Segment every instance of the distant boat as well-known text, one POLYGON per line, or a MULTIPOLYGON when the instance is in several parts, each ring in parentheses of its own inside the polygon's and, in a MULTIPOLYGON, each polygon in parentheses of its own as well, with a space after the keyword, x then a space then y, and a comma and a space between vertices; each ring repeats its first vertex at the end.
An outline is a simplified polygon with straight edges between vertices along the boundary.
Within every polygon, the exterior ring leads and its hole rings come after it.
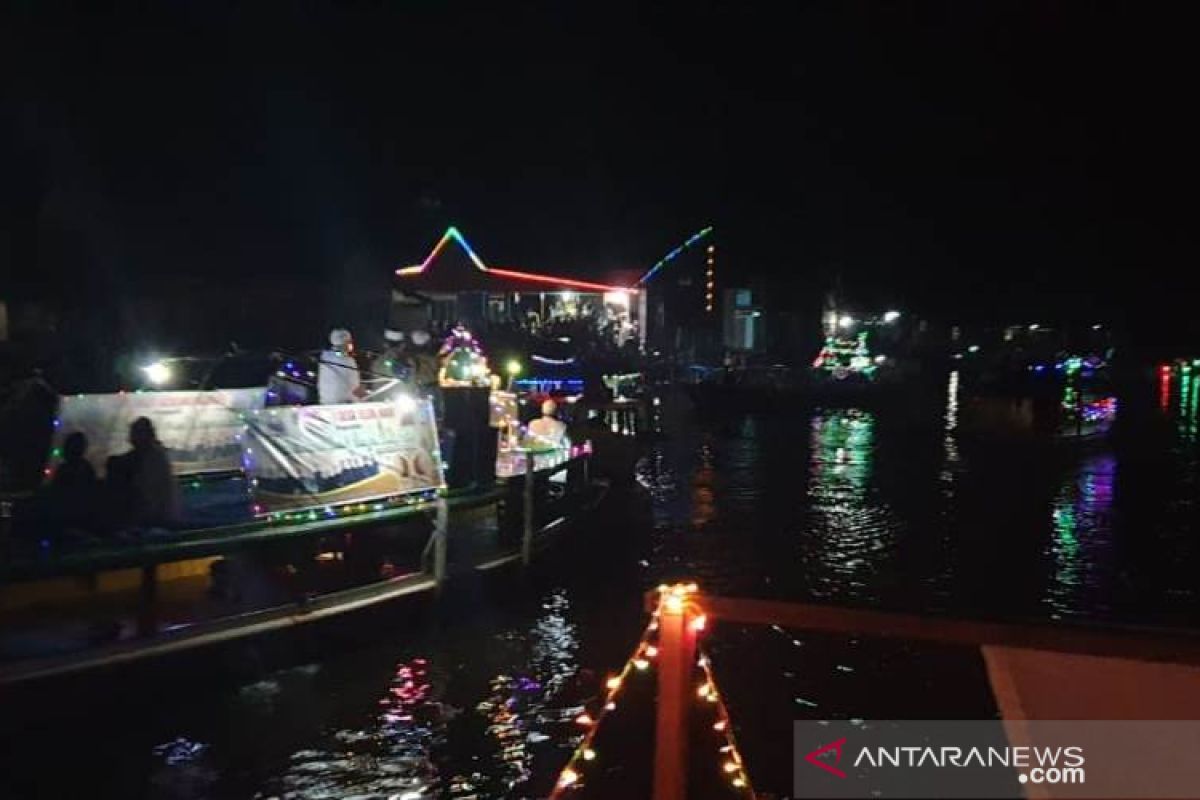
POLYGON ((1107 361, 1099 356, 1061 356, 1053 362, 1017 365, 1002 373, 990 372, 980 382, 966 385, 960 402, 959 417, 960 432, 968 435, 1014 438, 1034 437, 1064 442, 1079 442, 1104 439, 1116 419, 1118 403, 1109 383, 1107 361))

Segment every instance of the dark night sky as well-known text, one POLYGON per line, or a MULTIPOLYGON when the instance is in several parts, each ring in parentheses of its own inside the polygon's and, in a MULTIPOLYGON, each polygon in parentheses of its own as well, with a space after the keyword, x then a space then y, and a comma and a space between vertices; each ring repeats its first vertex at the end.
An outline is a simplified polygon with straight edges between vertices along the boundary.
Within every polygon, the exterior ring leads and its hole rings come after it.
POLYGON ((59 3, 8 4, 3 201, 4 270, 24 291, 61 277, 104 293, 160 276, 189 274, 214 283, 286 275, 385 282, 390 268, 420 257, 448 223, 457 223, 491 263, 583 275, 610 268, 645 267, 686 235, 708 223, 718 226, 722 271, 788 277, 816 289, 837 269, 847 288, 941 316, 1022 319, 1035 315, 1184 313, 1194 299, 1197 238, 1191 199, 1198 178, 1190 26, 1158 5, 1037 2, 706 4, 637 9, 610 3, 528 6, 494 2, 487 11, 413 0, 354 4, 287 3, 254 10, 210 2, 146 4, 137 9, 98 3, 70 13, 59 3))

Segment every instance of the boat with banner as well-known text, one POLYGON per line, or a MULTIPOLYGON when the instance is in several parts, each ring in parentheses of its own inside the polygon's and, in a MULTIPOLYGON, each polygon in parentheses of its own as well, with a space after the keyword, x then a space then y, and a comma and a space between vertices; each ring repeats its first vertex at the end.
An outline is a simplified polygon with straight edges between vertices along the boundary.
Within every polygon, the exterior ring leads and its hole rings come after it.
MULTIPOLYGON (((6 502, 0 570, 0 681, 21 680, 175 652, 335 616, 399 597, 439 591, 454 571, 489 571, 508 564, 526 564, 604 497, 609 484, 591 471, 592 442, 556 422, 549 439, 522 414, 521 393, 500 391, 479 349, 454 346, 443 360, 442 380, 431 394, 403 384, 364 402, 328 405, 274 405, 273 387, 85 394, 59 398, 42 490, 6 502), (87 510, 64 503, 51 479, 71 456, 64 443, 81 433, 91 445, 82 456, 101 477, 123 456, 130 426, 148 418, 171 465, 181 502, 176 520, 138 522, 111 516, 101 492, 74 496, 87 510)), ((292 385, 304 386, 307 369, 283 366, 292 385)))

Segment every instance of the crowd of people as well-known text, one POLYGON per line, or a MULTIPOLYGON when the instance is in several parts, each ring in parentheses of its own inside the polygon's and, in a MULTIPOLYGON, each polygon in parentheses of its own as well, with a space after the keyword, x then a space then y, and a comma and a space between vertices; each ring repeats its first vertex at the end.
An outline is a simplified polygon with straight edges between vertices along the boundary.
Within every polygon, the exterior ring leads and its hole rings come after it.
POLYGON ((438 360, 429 333, 420 329, 409 333, 388 329, 384 334, 384 347, 370 358, 366 369, 362 368, 351 331, 339 328, 330 332, 329 346, 320 353, 317 376, 318 402, 324 405, 352 403, 370 398, 372 387, 378 387, 398 381, 413 387, 430 387, 437 383, 438 360))

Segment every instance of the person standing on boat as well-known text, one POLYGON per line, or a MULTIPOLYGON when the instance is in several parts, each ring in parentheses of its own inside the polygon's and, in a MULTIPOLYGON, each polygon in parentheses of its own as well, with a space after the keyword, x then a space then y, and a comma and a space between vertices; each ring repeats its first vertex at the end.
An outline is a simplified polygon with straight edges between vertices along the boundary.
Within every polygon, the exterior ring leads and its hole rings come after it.
POLYGON ((318 402, 324 405, 353 403, 367 393, 362 385, 357 362, 354 356, 353 338, 348 330, 338 328, 330 332, 330 348, 321 352, 318 374, 318 402))
POLYGON ((408 383, 412 378, 412 360, 405 342, 405 336, 403 332, 389 329, 384 331, 384 338, 387 344, 384 350, 376 356, 372 364, 373 377, 379 379, 395 379, 408 383))
POLYGON ((431 338, 430 334, 424 330, 415 330, 410 333, 410 339, 413 345, 410 354, 413 365, 413 376, 414 382, 419 388, 430 389, 437 386, 438 361, 430 346, 431 338))

